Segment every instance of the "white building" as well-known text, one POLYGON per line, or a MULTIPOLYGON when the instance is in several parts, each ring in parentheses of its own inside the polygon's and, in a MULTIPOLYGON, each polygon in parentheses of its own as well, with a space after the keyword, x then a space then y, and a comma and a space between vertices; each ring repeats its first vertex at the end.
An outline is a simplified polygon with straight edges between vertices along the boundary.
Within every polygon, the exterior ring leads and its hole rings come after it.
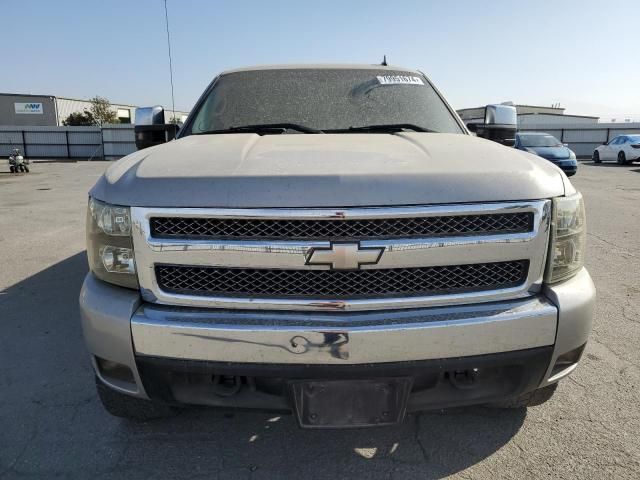
MULTIPOLYGON (((599 117, 591 116, 564 114, 565 109, 560 107, 552 107, 528 105, 519 105, 515 104, 518 117, 518 127, 521 129, 528 125, 537 124, 549 124, 561 126, 563 124, 594 124, 598 123, 599 117)), ((457 110, 457 112, 463 121, 467 123, 484 119, 484 107, 476 107, 457 110)))
MULTIPOLYGON (((72 113, 81 112, 85 110, 90 110, 91 106, 91 102, 87 100, 77 99, 62 97, 55 97, 58 125, 62 125, 64 120, 72 113)), ((115 112, 120 123, 127 124, 134 122, 136 105, 117 104, 111 103, 112 108, 115 112)))
MULTIPOLYGON (((85 110, 90 110, 91 104, 89 100, 76 99, 63 97, 53 97, 55 98, 58 121, 58 125, 62 125, 64 120, 72 113, 77 112, 82 112, 85 110)), ((135 111, 138 106, 135 105, 111 103, 111 106, 121 124, 130 124, 135 122, 135 111)), ((175 117, 183 123, 189 113, 175 110, 175 117)), ((171 111, 165 109, 165 121, 168 123, 173 115, 171 111)))
MULTIPOLYGON (((62 126, 63 122, 71 113, 82 112, 91 108, 91 101, 84 99, 80 99, 42 95, 7 93, 0 93, 0 126, 62 126)), ((134 124, 136 105, 127 104, 111 103, 112 108, 121 124, 134 124)), ((175 116, 178 120, 184 122, 189 112, 176 111, 175 116)), ((165 121, 169 122, 173 116, 173 112, 165 110, 165 121)))

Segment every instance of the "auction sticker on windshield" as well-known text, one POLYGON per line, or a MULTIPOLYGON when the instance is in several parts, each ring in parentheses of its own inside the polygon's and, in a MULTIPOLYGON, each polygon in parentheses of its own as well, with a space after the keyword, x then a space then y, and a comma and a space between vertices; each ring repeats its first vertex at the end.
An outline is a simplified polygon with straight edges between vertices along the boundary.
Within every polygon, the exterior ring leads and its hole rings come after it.
POLYGON ((383 76, 376 76, 380 84, 385 85, 407 84, 412 85, 424 85, 424 84, 421 78, 416 76, 394 75, 383 76))

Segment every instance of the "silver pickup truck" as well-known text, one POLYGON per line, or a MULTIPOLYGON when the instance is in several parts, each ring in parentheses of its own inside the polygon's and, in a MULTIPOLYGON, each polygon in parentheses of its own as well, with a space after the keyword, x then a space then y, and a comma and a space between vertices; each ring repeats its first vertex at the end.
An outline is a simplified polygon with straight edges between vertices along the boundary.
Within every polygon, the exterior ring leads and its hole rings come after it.
POLYGON ((111 414, 136 420, 169 415, 188 405, 294 412, 301 426, 311 428, 383 425, 401 422, 407 412, 474 404, 513 407, 538 405, 552 396, 558 381, 575 370, 589 335, 595 299, 594 285, 584 266, 586 220, 582 198, 559 168, 536 156, 472 135, 429 80, 420 71, 388 66, 364 65, 311 65, 245 68, 221 73, 208 87, 174 140, 136 152, 111 165, 90 192, 87 219, 87 251, 90 267, 79 298, 85 342, 92 357, 100 400, 111 414))

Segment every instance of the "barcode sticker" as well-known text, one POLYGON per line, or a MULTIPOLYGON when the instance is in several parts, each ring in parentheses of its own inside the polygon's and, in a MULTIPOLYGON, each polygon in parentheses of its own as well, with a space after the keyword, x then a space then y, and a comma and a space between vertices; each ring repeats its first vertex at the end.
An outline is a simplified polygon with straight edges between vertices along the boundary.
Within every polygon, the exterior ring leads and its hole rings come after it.
POLYGON ((387 76, 376 76, 380 84, 385 85, 407 84, 408 85, 424 85, 424 84, 421 78, 416 76, 394 75, 387 76))

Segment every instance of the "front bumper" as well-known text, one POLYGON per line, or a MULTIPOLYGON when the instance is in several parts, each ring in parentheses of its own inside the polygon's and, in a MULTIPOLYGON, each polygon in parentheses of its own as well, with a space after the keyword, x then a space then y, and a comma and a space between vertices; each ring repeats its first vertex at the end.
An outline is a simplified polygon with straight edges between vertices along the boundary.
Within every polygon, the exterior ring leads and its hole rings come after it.
MULTIPOLYGON (((186 367, 221 375, 242 375, 241 370, 257 365, 271 370, 271 377, 297 378, 301 367, 307 377, 315 370, 332 379, 340 368, 357 376, 381 375, 387 365, 394 365, 402 371, 423 372, 412 376, 416 378, 433 373, 434 365, 441 372, 460 361, 469 369, 489 359, 498 372, 514 365, 531 365, 526 369, 511 368, 509 375, 517 377, 510 388, 511 393, 557 381, 562 375, 553 370, 557 357, 584 344, 589 333, 596 291, 587 272, 583 270, 575 277, 558 285, 545 287, 542 293, 525 299, 484 304, 390 311, 313 313, 307 312, 261 312, 179 308, 142 303, 137 292, 105 284, 89 274, 85 280, 80 298, 83 330, 88 348, 96 360, 106 360, 127 366, 133 372, 130 381, 111 378, 94 361, 96 372, 103 382, 120 391, 144 398, 153 397, 176 398, 176 393, 194 403, 194 392, 185 394, 184 387, 172 386, 160 375, 162 362, 168 362, 163 371, 185 371, 186 367), (517 352, 534 352, 535 360, 514 363, 510 358, 517 352), (157 382, 162 383, 165 394, 157 395, 157 382)), ((445 403, 455 404, 450 397, 445 403)))
POLYGON ((573 159, 565 159, 561 160, 553 159, 548 159, 553 163, 560 168, 569 176, 574 174, 577 172, 578 166, 577 160, 573 159))
POLYGON ((209 362, 147 357, 139 357, 137 362, 148 397, 168 404, 260 409, 271 411, 289 411, 294 410, 291 387, 298 381, 333 381, 399 378, 408 379, 411 385, 406 408, 409 412, 498 401, 536 389, 547 368, 553 352, 553 346, 548 346, 518 351, 422 361, 341 365, 270 364, 209 362), (238 381, 242 386, 236 390, 235 384, 225 386, 224 381, 238 381))

